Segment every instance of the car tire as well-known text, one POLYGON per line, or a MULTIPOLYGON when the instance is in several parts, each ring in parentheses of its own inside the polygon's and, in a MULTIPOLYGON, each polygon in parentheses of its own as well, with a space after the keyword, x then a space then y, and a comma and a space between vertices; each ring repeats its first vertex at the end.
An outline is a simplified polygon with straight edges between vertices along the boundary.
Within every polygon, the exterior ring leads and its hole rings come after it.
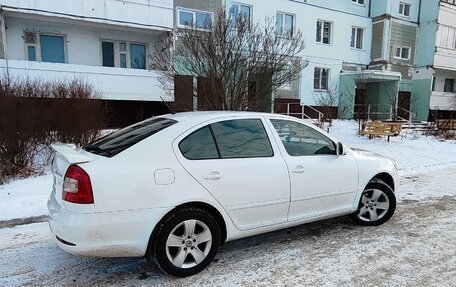
POLYGON ((381 180, 377 179, 372 179, 366 187, 361 196, 357 211, 350 215, 351 220, 357 224, 365 226, 378 226, 388 221, 392 216, 396 208, 396 200, 395 195, 391 187, 381 180))
POLYGON ((207 267, 213 260, 219 248, 221 241, 220 229, 217 222, 212 215, 202 209, 189 207, 179 209, 171 213, 162 221, 160 225, 154 241, 153 252, 154 259, 161 270, 170 275, 178 277, 185 277, 195 275, 207 267))

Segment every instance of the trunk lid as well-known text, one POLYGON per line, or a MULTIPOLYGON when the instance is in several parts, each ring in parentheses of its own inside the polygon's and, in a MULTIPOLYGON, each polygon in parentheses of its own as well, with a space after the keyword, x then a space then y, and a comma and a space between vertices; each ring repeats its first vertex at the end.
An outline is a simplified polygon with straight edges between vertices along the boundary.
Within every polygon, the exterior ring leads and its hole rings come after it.
POLYGON ((68 202, 62 199, 62 194, 64 178, 68 168, 70 165, 86 163, 94 160, 96 156, 82 150, 77 149, 75 145, 69 144, 52 144, 51 147, 55 152, 52 164, 53 184, 50 201, 57 204, 65 209, 80 212, 93 212, 94 208, 93 204, 89 204, 85 206, 68 202))

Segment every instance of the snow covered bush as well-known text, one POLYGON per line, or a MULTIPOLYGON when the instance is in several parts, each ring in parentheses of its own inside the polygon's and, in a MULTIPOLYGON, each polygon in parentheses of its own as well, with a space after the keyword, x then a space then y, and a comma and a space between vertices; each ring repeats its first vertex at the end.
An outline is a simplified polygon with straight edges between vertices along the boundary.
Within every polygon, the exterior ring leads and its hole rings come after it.
POLYGON ((69 81, 48 82, 37 80, 1 78, 0 83, 0 182, 1 183, 13 177, 24 177, 41 172, 44 166, 49 163, 50 155, 49 145, 53 142, 69 142, 79 144, 90 141, 98 136, 99 130, 104 127, 107 115, 107 109, 101 101, 97 100, 98 96, 88 83, 77 79, 69 81))

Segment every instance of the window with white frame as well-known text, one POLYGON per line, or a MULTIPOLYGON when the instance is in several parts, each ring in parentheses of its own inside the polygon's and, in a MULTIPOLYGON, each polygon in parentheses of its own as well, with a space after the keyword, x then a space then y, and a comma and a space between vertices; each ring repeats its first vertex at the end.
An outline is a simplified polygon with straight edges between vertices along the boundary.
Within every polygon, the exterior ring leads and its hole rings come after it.
POLYGON ((323 68, 315 67, 314 74, 314 90, 328 90, 329 73, 329 69, 323 68))
POLYGON ((198 29, 205 30, 211 30, 213 21, 213 13, 205 11, 193 10, 181 8, 177 8, 178 23, 178 27, 184 28, 187 27, 194 27, 198 29))
POLYGON ((364 0, 352 0, 352 3, 355 4, 364 5, 364 0))
POLYGON ((294 33, 294 23, 295 19, 293 18, 296 17, 292 14, 280 12, 276 12, 276 34, 281 36, 288 37, 292 37, 294 33))
POLYGON ((411 51, 410 47, 396 46, 395 45, 394 58, 395 58, 403 60, 409 60, 410 58, 410 51, 411 51))
POLYGON ((316 42, 318 43, 327 44, 331 44, 332 24, 331 22, 320 20, 317 21, 316 30, 316 42))
POLYGON ((25 47, 26 59, 30 61, 36 61, 56 63, 66 63, 65 46, 65 36, 63 35, 41 33, 34 31, 28 30, 24 30, 23 36, 25 47))
POLYGON ((410 15, 410 13, 411 5, 407 3, 401 2, 400 1, 399 8, 399 14, 403 16, 409 17, 410 15))
POLYGON ((235 26, 238 19, 240 17, 249 24, 251 23, 252 7, 253 6, 245 4, 234 2, 233 3, 230 9, 230 17, 233 27, 235 26))
POLYGON ((444 92, 453 93, 454 91, 454 84, 455 80, 454 79, 446 78, 445 77, 444 84, 444 92))
POLYGON ((140 43, 131 43, 124 41, 116 41, 102 40, 102 65, 108 67, 115 67, 137 69, 146 69, 147 49, 147 45, 140 43))
POLYGON ((356 27, 352 27, 351 44, 349 45, 353 48, 358 49, 363 49, 364 35, 364 28, 356 27))
POLYGON ((280 79, 284 79, 284 81, 280 88, 286 90, 290 90, 292 87, 292 69, 291 64, 289 64, 284 67, 282 71, 279 72, 279 75, 280 79))

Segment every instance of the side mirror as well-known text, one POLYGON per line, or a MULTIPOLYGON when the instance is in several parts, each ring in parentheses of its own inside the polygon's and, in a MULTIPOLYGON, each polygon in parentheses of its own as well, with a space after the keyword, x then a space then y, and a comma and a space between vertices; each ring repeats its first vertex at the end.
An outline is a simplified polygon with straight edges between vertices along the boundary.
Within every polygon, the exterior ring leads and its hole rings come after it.
POLYGON ((343 144, 340 142, 337 143, 337 147, 336 151, 337 155, 341 156, 344 155, 345 152, 344 151, 343 144))

